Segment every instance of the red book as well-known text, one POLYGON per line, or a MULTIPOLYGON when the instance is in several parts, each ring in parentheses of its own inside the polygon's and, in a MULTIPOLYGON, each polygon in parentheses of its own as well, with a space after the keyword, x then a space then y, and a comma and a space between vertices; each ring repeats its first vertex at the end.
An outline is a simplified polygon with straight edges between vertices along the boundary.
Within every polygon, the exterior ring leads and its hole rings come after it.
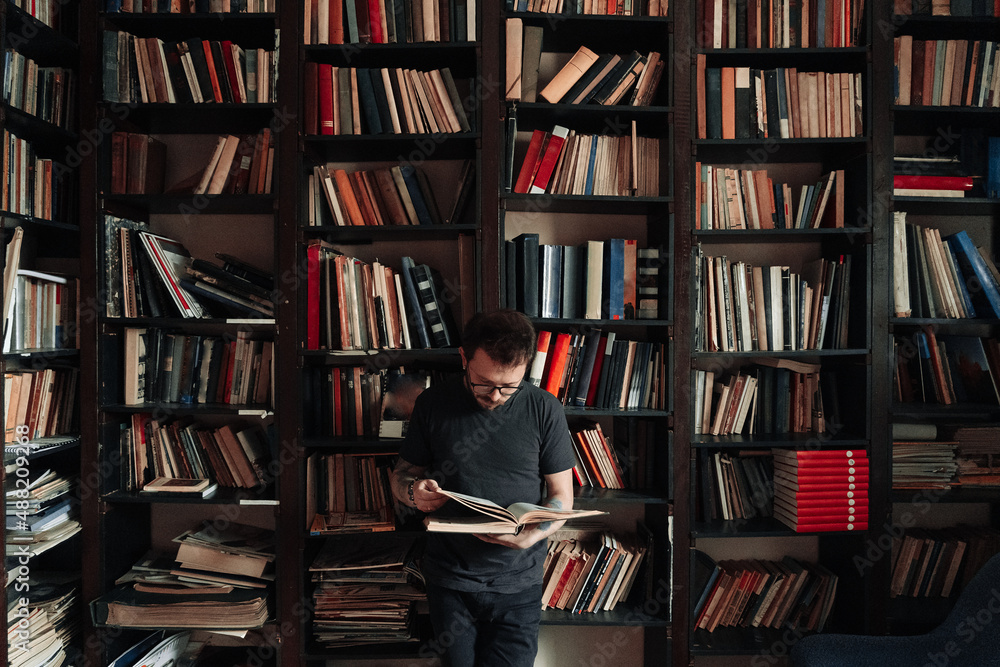
POLYGON ((343 429, 343 413, 341 389, 341 369, 333 369, 331 372, 332 398, 333 431, 335 436, 342 436, 344 432, 343 429))
POLYGON ((536 353, 529 371, 529 381, 536 386, 541 386, 541 382, 546 364, 547 355, 551 339, 551 331, 538 331, 536 343, 536 353))
POLYGON ((211 48, 211 44, 209 40, 202 40, 202 44, 207 64, 208 71, 213 93, 214 102, 219 103, 223 102, 223 98, 221 93, 221 89, 211 48))
POLYGON ((793 463, 791 464, 775 459, 774 462, 774 467, 776 471, 780 469, 799 476, 817 476, 846 474, 850 475, 863 474, 867 475, 869 471, 868 459, 858 461, 853 465, 845 463, 839 464, 831 462, 820 462, 814 465, 802 466, 793 463))
POLYGON ((893 175, 893 188, 921 189, 948 190, 971 190, 973 186, 973 178, 964 176, 943 176, 921 175, 893 175))
POLYGON ((528 192, 534 176, 537 165, 541 159, 543 144, 545 141, 547 133, 541 130, 534 130, 528 146, 528 148, 514 187, 514 192, 523 194, 528 192))
POLYGON ((855 450, 851 449, 809 450, 777 449, 773 449, 772 453, 775 457, 790 458, 794 458, 799 460, 836 459, 842 460, 846 458, 867 457, 867 452, 862 449, 855 450))
POLYGON ((841 469, 849 467, 862 468, 867 468, 870 460, 859 451, 860 456, 847 458, 842 456, 839 458, 796 459, 775 455, 774 461, 779 464, 789 468, 794 468, 800 470, 809 470, 826 467, 841 469))
POLYGON ((793 508, 782 504, 776 498, 775 505, 776 507, 780 505, 785 511, 801 520, 808 521, 818 518, 822 518, 844 520, 850 519, 854 521, 863 520, 867 521, 868 515, 868 507, 847 506, 839 507, 815 507, 793 508))
POLYGON ((560 333, 556 335, 556 340, 550 353, 551 358, 548 364, 548 368, 543 381, 543 389, 557 396, 568 355, 571 339, 570 333, 560 333))
POLYGON ((573 558, 568 560, 559 576, 558 582, 546 604, 550 609, 554 607, 573 572, 579 559, 573 558))
POLYGON ((232 91, 232 98, 234 102, 241 103, 246 101, 240 92, 236 69, 237 65, 233 57, 233 53, 232 42, 228 40, 221 41, 223 59, 225 62, 225 66, 232 91))
POLYGON ((530 194, 541 194, 545 192, 568 133, 568 128, 556 125, 551 133, 530 188, 530 194))
POLYGON ((344 44, 343 10, 343 0, 331 0, 329 4, 329 44, 344 44))
POLYGON ((217 402, 227 405, 230 401, 235 363, 236 341, 230 341, 226 347, 223 363, 226 370, 225 374, 221 376, 219 386, 220 395, 217 402))
POLYGON ((594 361, 594 365, 590 380, 585 402, 585 406, 592 406, 594 403, 605 356, 605 352, 608 340, 606 336, 602 336, 599 341, 594 361))
MULTIPOLYGON (((316 102, 318 106, 318 133, 322 135, 334 135, 333 89, 332 74, 333 68, 331 64, 322 63, 318 65, 316 102)), ((309 74, 307 69, 307 81, 306 96, 308 105, 309 90, 308 86, 309 74)), ((307 128, 308 126, 308 115, 307 117, 307 128)))
POLYGON ((378 0, 368 0, 368 13, 371 31, 371 43, 380 44, 387 43, 382 31, 381 12, 378 0))
POLYGON ((320 242, 311 242, 307 248, 307 349, 312 350, 319 349, 320 313, 320 242))

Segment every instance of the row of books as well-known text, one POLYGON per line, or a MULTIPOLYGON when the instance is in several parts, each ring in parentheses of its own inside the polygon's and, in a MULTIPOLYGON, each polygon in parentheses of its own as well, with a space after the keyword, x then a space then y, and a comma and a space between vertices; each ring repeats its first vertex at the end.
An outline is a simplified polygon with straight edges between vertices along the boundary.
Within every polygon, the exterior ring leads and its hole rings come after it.
POLYGON ((829 424, 840 424, 836 377, 832 372, 820 373, 818 364, 768 358, 758 358, 758 368, 749 368, 726 376, 715 371, 695 369, 693 383, 695 419, 694 426, 696 434, 708 435, 814 433, 825 433, 829 424))
POLYGON ((893 9, 895 15, 903 16, 908 15, 960 16, 967 16, 1000 17, 1000 4, 993 0, 894 0, 893 9))
POLYGON ((996 68, 998 45, 997 41, 953 39, 923 40, 904 35, 894 38, 895 105, 942 106, 1000 107, 1000 68, 996 68))
POLYGON ((10 5, 18 8, 47 26, 55 30, 59 30, 62 24, 61 0, 11 0, 10 5))
POLYGON ((506 10, 509 11, 573 15, 591 15, 667 17, 669 9, 669 0, 510 0, 506 0, 506 10))
POLYGON ((422 169, 408 164, 401 164, 390 167, 350 172, 330 165, 316 165, 308 178, 308 225, 313 226, 329 224, 341 226, 457 224, 464 216, 473 199, 473 188, 475 181, 474 163, 469 159, 462 163, 455 200, 442 202, 447 208, 440 208, 434 190, 422 169))
POLYGON ((655 97, 664 66, 660 53, 655 51, 642 55, 636 49, 625 55, 597 53, 582 45, 564 66, 540 89, 539 64, 543 55, 541 49, 543 30, 541 26, 527 24, 520 18, 507 18, 505 25, 506 34, 505 97, 506 101, 536 102, 539 97, 550 103, 649 106, 655 97))
POLYGON ((174 193, 202 195, 231 194, 266 194, 270 192, 274 157, 270 129, 266 128, 255 135, 225 135, 217 137, 215 149, 204 169, 177 183, 167 186, 164 179, 166 171, 167 145, 154 136, 139 133, 123 132, 112 132, 111 153, 111 192, 117 194, 149 194, 174 193))
POLYGON ((955 482, 963 487, 993 487, 1000 486, 1000 427, 985 425, 960 425, 952 427, 947 436, 958 444, 956 458, 958 466, 958 476, 955 482))
POLYGON ((276 0, 107 0, 105 11, 109 13, 140 13, 147 14, 158 13, 189 14, 272 13, 276 11, 276 0))
POLYGON ((309 568, 311 580, 314 584, 312 630, 317 643, 329 649, 372 644, 403 643, 418 640, 414 622, 416 602, 424 600, 423 581, 418 568, 424 542, 412 534, 396 532, 388 532, 369 536, 362 540, 327 539, 309 568))
POLYGON ((269 584, 273 581, 274 541, 273 531, 230 521, 206 523, 197 529, 189 530, 172 539, 177 545, 175 553, 151 551, 134 564, 132 568, 117 579, 115 588, 90 603, 92 621, 97 625, 143 628, 184 628, 197 627, 213 630, 244 630, 262 626, 268 618, 269 584))
POLYGON ((234 340, 229 338, 178 333, 158 328, 127 327, 124 331, 124 361, 125 375, 124 404, 140 405, 151 403, 256 405, 269 406, 272 400, 273 356, 274 341, 251 339, 247 332, 239 331, 234 340))
POLYGON ((623 339, 614 332, 603 332, 599 329, 593 329, 584 334, 544 331, 538 331, 537 352, 528 373, 528 380, 557 397, 565 405, 580 407, 592 407, 611 410, 633 410, 638 409, 665 410, 667 403, 666 349, 664 344, 623 339))
POLYGON ((393 386, 402 378, 414 384, 414 395, 420 392, 427 382, 423 374, 413 372, 407 373, 397 369, 385 370, 375 370, 358 366, 339 367, 316 369, 307 376, 310 385, 308 391, 313 395, 308 418, 309 432, 340 436, 401 437, 404 423, 390 424, 385 422, 398 419, 404 422, 410 415, 393 415, 396 400, 391 394, 393 386))
POLYGON ((74 219, 71 212, 75 211, 74 191, 65 176, 67 169, 60 162, 38 156, 32 143, 18 137, 4 129, 3 133, 2 158, 3 171, 0 183, 0 210, 16 214, 48 220, 69 221, 74 219))
POLYGON ((695 166, 697 214, 694 228, 709 230, 756 229, 806 229, 824 227, 842 228, 844 224, 846 183, 844 170, 835 170, 824 175, 814 184, 804 184, 799 189, 787 183, 774 182, 765 169, 752 170, 721 167, 696 162, 695 166), (797 204, 793 195, 798 194, 797 204))
POLYGON ((306 513, 310 535, 341 533, 394 531, 395 527, 393 498, 389 480, 392 461, 390 456, 337 454, 322 454, 315 452, 307 460, 307 504, 306 513))
POLYGON ((806 72, 791 68, 760 69, 747 67, 708 67, 705 55, 700 53, 697 57, 696 92, 698 113, 697 126, 699 139, 782 138, 846 138, 863 136, 863 90, 860 72, 806 72))
POLYGON ((369 350, 386 348, 405 349, 436 347, 449 347, 457 343, 457 331, 443 296, 444 285, 439 275, 426 264, 416 264, 411 257, 401 257, 401 269, 394 269, 376 261, 370 263, 347 256, 326 242, 316 240, 307 247, 307 277, 309 294, 307 316, 307 349, 369 350))
POLYGON ((142 491, 152 494, 186 493, 165 480, 211 480, 201 488, 188 491, 191 495, 208 496, 218 486, 231 488, 254 489, 266 487, 272 477, 268 469, 270 449, 266 434, 256 425, 226 424, 216 427, 171 418, 159 419, 148 413, 132 414, 128 424, 123 423, 119 437, 121 448, 120 486, 124 492, 142 491))
POLYGON ((599 422, 590 422, 584 425, 572 428, 571 432, 576 460, 574 468, 574 479, 578 485, 615 489, 632 488, 627 477, 627 467, 624 472, 614 444, 605 436, 599 422))
POLYGON ((596 613, 613 610, 620 602, 626 600, 639 574, 648 550, 647 545, 635 534, 619 536, 607 531, 588 536, 578 529, 557 532, 550 538, 544 564, 542 609, 559 609, 574 613, 596 613))
POLYGON ((705 256, 699 247, 696 253, 696 314, 695 349, 709 351, 767 351, 847 348, 848 342, 851 272, 851 255, 843 255, 837 260, 818 259, 807 262, 800 275, 786 266, 754 266, 746 262, 730 260, 727 256, 705 256))
POLYGON ((3 83, 3 101, 12 107, 59 127, 68 129, 72 126, 75 112, 75 100, 77 83, 72 70, 58 66, 48 67, 41 66, 35 61, 10 48, 4 51, 3 83))
POLYGON ((694 609, 694 627, 709 632, 728 627, 749 628, 787 628, 803 630, 820 631, 824 628, 835 599, 838 576, 821 564, 803 562, 787 555, 779 561, 755 559, 715 561, 704 552, 696 551, 696 558, 706 561, 708 576, 706 586, 701 590, 694 609))
POLYGON ((773 470, 770 452, 759 450, 742 450, 736 453, 714 452, 700 449, 698 462, 701 506, 701 515, 706 520, 737 520, 771 516, 773 503, 773 470))
POLYGON ((129 103, 270 103, 276 102, 277 51, 260 48, 244 48, 228 40, 204 40, 196 38, 167 42, 155 37, 138 37, 123 31, 105 30, 103 34, 103 99, 108 102, 129 103))
POLYGON ((308 134, 329 135, 456 133, 469 132, 471 128, 464 104, 470 100, 462 97, 448 67, 426 71, 404 68, 337 67, 323 63, 307 62, 304 67, 304 92, 306 109, 315 108, 317 113, 315 125, 307 119, 305 128, 308 134))
POLYGON ((890 582, 890 597, 949 597, 964 589, 974 575, 989 558, 1000 551, 1000 533, 995 528, 966 525, 960 525, 949 528, 910 528, 904 535, 893 540, 893 564, 890 582))
MULTIPOLYGON (((660 181, 659 160, 660 142, 658 138, 637 136, 634 121, 631 134, 619 136, 578 133, 557 124, 552 131, 533 130, 524 157, 513 184, 513 192, 534 194, 620 196, 659 196, 660 181)), ((513 164, 510 164, 511 174, 513 179, 513 164)))
POLYGON ((415 43, 428 42, 471 42, 476 40, 477 0, 320 0, 303 4, 304 25, 302 42, 307 45, 415 43))
POLYGON ((206 260, 193 258, 183 245, 175 240, 146 231, 146 224, 105 215, 105 291, 106 313, 108 317, 164 317, 205 318, 214 314, 220 317, 273 317, 273 278, 269 273, 223 253, 216 253, 222 265, 206 260))
POLYGON ((79 278, 39 272, 15 267, 16 271, 11 300, 7 302, 8 311, 5 323, 7 328, 4 344, 4 353, 26 350, 78 349, 79 345, 78 306, 79 278))
POLYGON ((803 450, 773 449, 774 481, 774 517, 797 532, 818 532, 866 530, 868 526, 868 503, 869 459, 865 450, 803 450), (862 489, 857 484, 865 484, 862 489))
POLYGON ((944 153, 926 154, 896 153, 893 157, 893 196, 956 197, 983 197, 991 199, 1000 199, 1000 136, 986 136, 985 132, 967 136, 963 135, 963 139, 957 147, 959 154, 944 153))
POLYGON ((79 370, 72 368, 51 368, 23 370, 9 370, 4 373, 4 389, 5 443, 10 443, 70 433, 76 425, 75 408, 79 370))
POLYGON ((1000 317, 1000 275, 989 253, 975 243, 964 229, 943 238, 938 228, 919 226, 906 221, 906 211, 898 211, 893 214, 893 293, 896 317, 955 318, 1000 317))
POLYGON ((635 239, 592 240, 578 246, 566 245, 540 244, 538 233, 526 232, 504 243, 507 304, 531 317, 575 319, 656 319, 659 315, 660 283, 664 261, 659 248, 638 248, 635 239))
POLYGON ((1000 404, 1000 341, 994 338, 981 338, 970 336, 937 335, 932 327, 925 326, 909 335, 897 335, 894 340, 896 356, 895 380, 897 400, 903 403, 936 403, 944 405, 976 403, 991 405, 1000 404))
POLYGON ((697 0, 696 11, 698 24, 699 46, 707 48, 829 48, 858 46, 862 37, 864 0, 805 0, 790 3, 774 0, 697 0))

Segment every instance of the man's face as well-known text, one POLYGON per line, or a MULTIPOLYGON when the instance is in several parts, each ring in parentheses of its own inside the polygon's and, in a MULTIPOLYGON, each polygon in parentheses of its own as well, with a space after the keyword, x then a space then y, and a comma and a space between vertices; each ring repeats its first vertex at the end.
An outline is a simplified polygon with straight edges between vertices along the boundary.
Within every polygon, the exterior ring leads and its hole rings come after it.
POLYGON ((481 350, 477 350, 471 359, 467 359, 464 350, 460 349, 465 371, 465 383, 477 402, 483 409, 492 410, 504 404, 520 387, 527 367, 526 363, 509 366, 500 365, 481 350))

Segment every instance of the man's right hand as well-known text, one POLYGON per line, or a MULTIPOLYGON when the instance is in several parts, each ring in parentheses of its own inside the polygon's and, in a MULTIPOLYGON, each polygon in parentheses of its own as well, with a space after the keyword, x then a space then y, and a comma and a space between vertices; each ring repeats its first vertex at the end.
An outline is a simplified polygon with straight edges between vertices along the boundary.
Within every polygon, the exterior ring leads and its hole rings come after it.
POLYGON ((443 505, 449 500, 448 496, 439 493, 440 487, 434 479, 426 478, 424 479, 419 479, 414 483, 413 490, 413 495, 416 509, 428 513, 435 511, 443 505))

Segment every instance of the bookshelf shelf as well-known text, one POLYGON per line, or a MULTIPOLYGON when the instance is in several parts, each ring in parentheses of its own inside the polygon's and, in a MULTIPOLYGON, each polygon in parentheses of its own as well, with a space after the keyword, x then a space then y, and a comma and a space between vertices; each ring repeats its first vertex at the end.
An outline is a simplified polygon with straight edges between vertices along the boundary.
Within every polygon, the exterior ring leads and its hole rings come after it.
POLYGON ((642 489, 606 489, 594 487, 576 487, 574 494, 574 504, 583 506, 593 504, 601 505, 608 504, 612 505, 625 504, 669 504, 670 500, 658 494, 656 490, 647 491, 642 489))
POLYGON ((150 195, 104 194, 103 201, 105 206, 112 207, 119 205, 130 207, 134 211, 139 211, 145 214, 177 215, 208 214, 273 214, 273 209, 278 203, 275 195, 226 195, 162 194, 150 195))
POLYGON ((657 212, 673 201, 673 197, 635 197, 613 196, 531 194, 503 193, 502 200, 505 210, 530 213, 547 212, 572 213, 613 213, 642 215, 657 212))
POLYGON ((642 409, 622 410, 584 407, 564 406, 566 416, 583 416, 587 417, 608 416, 647 417, 665 418, 670 416, 670 411, 655 410, 649 409, 642 409))
POLYGON ((801 241, 805 242, 823 240, 831 237, 849 242, 855 241, 859 237, 865 238, 873 231, 868 227, 845 227, 842 228, 781 229, 715 230, 696 229, 692 232, 696 237, 706 243, 713 242, 769 243, 777 241, 786 242, 801 241))
POLYGON ((651 616, 644 613, 641 604, 633 606, 626 601, 618 604, 615 610, 602 612, 582 613, 575 614, 566 611, 549 609, 543 610, 541 624, 549 626, 607 626, 665 628, 669 629, 669 620, 661 616, 651 616))
POLYGON ((332 243, 366 241, 414 241, 434 239, 450 239, 462 234, 475 234, 479 227, 474 224, 438 224, 434 225, 396 225, 374 226, 337 226, 327 225, 302 228, 302 234, 308 238, 324 237, 332 243))
POLYGON ((433 348, 431 349, 391 349, 360 351, 348 350, 300 350, 298 354, 307 359, 325 359, 338 363, 356 363, 361 362, 378 368, 382 361, 389 362, 389 366, 418 361, 442 361, 453 362, 459 355, 458 348, 433 348))
POLYGON ((318 160, 345 162, 356 161, 409 159, 416 163, 428 159, 455 159, 468 156, 482 136, 478 132, 465 133, 354 135, 306 135, 302 137, 308 155, 318 160))
POLYGON ((200 134, 238 134, 255 133, 265 126, 270 126, 274 130, 282 128, 289 120, 271 103, 130 103, 100 102, 99 107, 105 118, 114 118, 121 122, 127 121, 151 133, 190 133, 196 131, 200 134))
POLYGON ((68 360, 73 359, 79 356, 79 350, 73 349, 29 349, 27 350, 13 350, 3 354, 5 360, 24 361, 31 363, 44 362, 50 360, 68 360))
POLYGON ((375 438, 339 436, 307 436, 302 438, 300 445, 307 449, 348 454, 383 455, 394 453, 402 442, 401 439, 388 438, 382 439, 375 438))
POLYGON ((894 488, 891 492, 891 502, 904 504, 927 502, 928 498, 933 498, 934 502, 963 504, 968 503, 995 503, 1000 501, 1000 487, 954 487, 950 489, 902 489, 894 488))
POLYGON ((696 351, 691 354, 696 359, 706 359, 719 357, 738 358, 772 358, 796 360, 808 360, 812 358, 847 357, 855 357, 868 355, 871 350, 856 348, 848 349, 810 349, 806 350, 756 351, 696 351))
POLYGON ((47 152, 65 151, 72 144, 78 142, 78 137, 76 133, 42 119, 12 106, 0 100, 0 110, 5 128, 18 136, 35 144, 47 152))
POLYGON ((894 418, 910 418, 924 420, 950 420, 954 421, 973 420, 989 420, 994 421, 1000 418, 1000 406, 993 404, 971 404, 967 403, 948 405, 919 403, 907 404, 894 403, 891 407, 891 413, 894 418))
POLYGON ((810 449, 821 449, 825 447, 838 448, 866 448, 869 443, 866 439, 854 436, 838 434, 792 433, 786 434, 737 435, 723 436, 700 435, 693 437, 691 443, 692 447, 717 449, 724 448, 773 448, 804 447, 810 449))
POLYGON ((166 41, 187 39, 193 37, 212 40, 235 39, 243 47, 257 47, 269 43, 273 44, 276 17, 275 13, 242 13, 184 14, 160 12, 150 13, 106 12, 99 15, 106 25, 120 28, 139 37, 158 37, 166 41))
POLYGON ((262 419, 273 416, 273 409, 265 406, 240 406, 224 404, 191 404, 169 403, 146 403, 138 405, 110 404, 102 405, 101 409, 108 413, 133 414, 150 412, 161 415, 176 415, 222 414, 249 417, 258 417, 262 419))
MULTIPOLYGON (((769 517, 759 517, 750 519, 722 520, 706 522, 698 521, 692 523, 692 537, 697 539, 708 538, 744 538, 804 536, 831 533, 803 532, 796 532, 776 519, 769 517)), ((854 534, 854 531, 834 531, 839 534, 854 534)), ((856 531, 862 534, 866 531, 856 531)))
POLYGON ((239 505, 256 504, 277 505, 278 501, 273 496, 273 489, 269 488, 259 492, 252 490, 225 488, 221 487, 212 494, 206 497, 186 496, 172 496, 168 494, 132 493, 118 491, 102 494, 102 501, 110 503, 135 504, 187 504, 210 505, 239 505))
POLYGON ((78 233, 80 229, 79 225, 66 222, 54 221, 10 212, 0 211, 0 219, 2 219, 4 228, 10 228, 18 226, 25 227, 36 227, 42 229, 51 229, 78 233))
POLYGON ((98 319, 102 325, 118 327, 138 327, 181 328, 187 330, 195 330, 208 329, 215 330, 238 329, 256 332, 273 331, 275 321, 270 318, 188 318, 177 317, 157 318, 148 317, 134 318, 115 318, 102 316, 98 319))
POLYGON ((1000 200, 977 197, 962 197, 958 198, 946 197, 907 197, 895 196, 893 200, 894 210, 903 210, 917 214, 950 215, 955 214, 959 215, 980 216, 997 215, 1000 211, 1000 200))
MULTIPOLYGON (((691 648, 692 655, 713 656, 759 655, 769 655, 771 650, 777 646, 788 650, 787 629, 757 628, 717 628, 711 633, 699 629, 692 633, 693 638, 691 648)), ((797 631, 796 640, 811 633, 797 631)))

